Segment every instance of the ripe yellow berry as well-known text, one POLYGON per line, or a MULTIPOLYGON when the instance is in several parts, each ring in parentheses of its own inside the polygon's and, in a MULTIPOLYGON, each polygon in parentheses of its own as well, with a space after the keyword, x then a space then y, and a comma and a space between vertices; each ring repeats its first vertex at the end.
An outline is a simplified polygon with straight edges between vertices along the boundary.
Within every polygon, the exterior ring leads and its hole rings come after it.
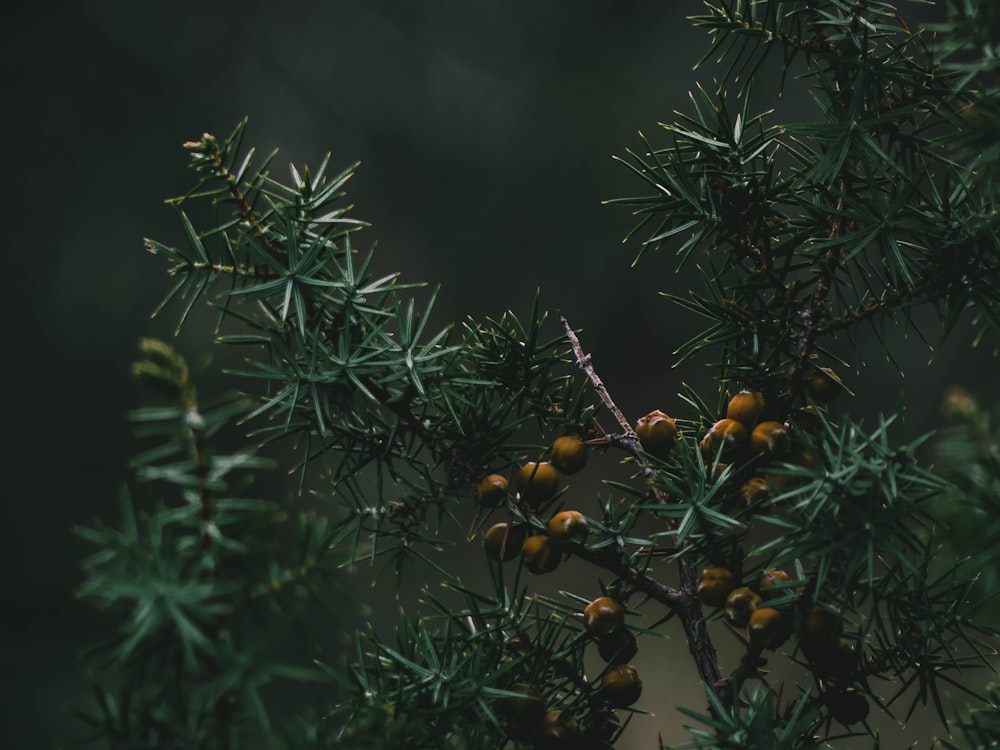
POLYGON ((788 426, 776 421, 766 421, 758 424, 750 434, 750 445, 753 453, 771 458, 783 458, 790 452, 791 442, 788 426))
POLYGON ((729 456, 747 444, 749 436, 747 429, 741 422, 729 418, 716 421, 700 441, 700 447, 703 454, 708 457, 714 456, 721 451, 722 456, 729 456))
POLYGON ((637 421, 635 430, 644 451, 652 455, 662 457, 666 456, 675 444, 677 436, 677 430, 675 421, 661 410, 654 410, 637 421))
POLYGON ((532 507, 536 508, 555 495, 559 485, 559 477, 558 472, 550 462, 527 462, 519 470, 516 476, 516 486, 521 498, 532 507))
POLYGON ((547 523, 547 530, 550 544, 563 551, 583 542, 586 538, 589 532, 587 520, 580 512, 573 510, 567 510, 555 514, 547 523))
POLYGON ((588 455, 587 447, 577 436, 562 436, 554 441, 550 450, 550 462, 562 473, 568 475, 574 474, 582 470, 587 463, 588 455))
POLYGON ((739 587, 732 590, 727 597, 725 604, 725 615, 732 624, 738 627, 746 627, 752 614, 763 601, 758 594, 747 587, 739 587))
POLYGON ((699 600, 704 604, 715 607, 722 606, 733 587, 734 582, 732 572, 726 568, 718 566, 713 566, 704 569, 701 574, 697 583, 696 594, 699 600))
POLYGON ((791 636, 793 624, 791 617, 786 613, 770 607, 762 607, 756 609, 751 615, 747 625, 747 633, 750 644, 759 648, 775 650, 781 646, 791 636))
POLYGON ((562 560, 562 552, 550 544, 547 536, 543 534, 530 536, 524 541, 522 549, 522 562, 529 571, 536 574, 545 574, 554 571, 562 560))
POLYGON ((762 393, 744 389, 731 398, 727 408, 726 417, 740 422, 749 429, 763 417, 766 407, 766 403, 762 393))
POLYGON ((490 474, 479 481, 476 486, 475 491, 478 502, 485 507, 497 507, 503 502, 507 495, 508 486, 508 482, 506 478, 498 474, 490 474))
POLYGON ((589 603, 583 613, 583 621, 585 629, 590 633, 597 636, 606 636, 624 627, 625 615, 625 609, 622 604, 610 597, 603 596, 597 598, 589 603))
POLYGON ((610 705, 619 708, 624 708, 630 706, 638 700, 641 694, 643 684, 636 669, 629 664, 610 666, 600 678, 600 695, 610 705))

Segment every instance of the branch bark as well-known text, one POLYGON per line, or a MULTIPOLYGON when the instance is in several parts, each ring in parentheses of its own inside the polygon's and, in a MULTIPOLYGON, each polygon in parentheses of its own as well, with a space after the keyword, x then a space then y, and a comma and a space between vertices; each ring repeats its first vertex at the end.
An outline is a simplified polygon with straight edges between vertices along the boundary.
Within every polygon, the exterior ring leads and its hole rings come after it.
MULTIPOLYGON (((641 572, 623 563, 619 555, 598 550, 583 549, 574 553, 579 557, 613 572, 628 583, 633 590, 640 591, 671 608, 679 619, 701 679, 715 690, 721 692, 723 685, 717 653, 706 628, 699 601, 695 595, 698 573, 689 555, 679 555, 678 562, 680 587, 676 589, 663 585, 641 572)), ((571 343, 577 365, 585 373, 604 404, 614 416, 622 430, 622 434, 607 438, 630 453, 642 469, 643 476, 649 481, 655 477, 656 470, 643 453, 638 437, 627 419, 615 403, 607 388, 593 366, 591 355, 584 352, 578 336, 564 316, 560 313, 559 318, 571 343)), ((655 485, 650 488, 660 502, 669 502, 668 496, 655 485)))

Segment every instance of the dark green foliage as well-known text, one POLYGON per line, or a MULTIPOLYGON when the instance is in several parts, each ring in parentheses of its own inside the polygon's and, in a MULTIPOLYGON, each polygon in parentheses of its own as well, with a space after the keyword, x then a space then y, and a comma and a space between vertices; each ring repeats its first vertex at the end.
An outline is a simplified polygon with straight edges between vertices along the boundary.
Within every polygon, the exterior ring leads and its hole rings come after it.
POLYGON ((336 532, 325 518, 297 511, 292 522, 278 504, 245 496, 250 471, 269 467, 249 450, 224 455, 214 449, 221 432, 249 407, 244 401, 229 399, 210 407, 200 406, 184 360, 162 341, 143 341, 143 359, 135 364, 135 374, 159 393, 155 404, 132 412, 138 437, 155 444, 133 459, 138 490, 145 499, 155 493, 156 503, 139 512, 130 492, 123 491, 121 528, 101 525, 76 531, 100 549, 85 561, 87 577, 78 594, 121 620, 115 634, 94 649, 93 665, 112 678, 97 688, 97 710, 86 717, 95 737, 116 748, 226 746, 268 733, 272 727, 265 686, 276 680, 314 681, 322 677, 307 665, 284 661, 287 652, 274 643, 292 632, 288 620, 301 613, 305 602, 340 590, 334 574, 344 556, 331 548, 336 532))
MULTIPOLYGON (((982 39, 986 3, 955 8, 956 29, 939 41, 883 2, 713 2, 692 22, 707 30, 723 67, 714 90, 699 88, 676 123, 663 126, 666 143, 625 159, 647 193, 611 202, 634 207, 643 241, 635 262, 654 263, 652 250, 669 249, 701 271, 702 288, 666 296, 708 320, 677 352, 678 360, 706 359, 718 369, 718 389, 708 394, 687 387, 668 408, 678 428, 676 445, 648 455, 567 319, 551 320, 540 308, 441 328, 432 322, 435 294, 380 270, 373 250, 357 250, 359 222, 340 201, 353 167, 328 178, 328 159, 316 170, 293 168, 286 186, 242 148, 245 122, 223 141, 209 135, 186 145, 199 181, 176 205, 185 245, 146 242, 176 280, 164 303, 179 303, 182 325, 199 299, 219 309, 219 342, 243 350, 246 362, 233 371, 247 394, 210 408, 200 407, 184 361, 166 344, 146 341, 136 375, 156 387, 162 401, 135 413, 142 435, 155 443, 135 460, 136 483, 153 497, 124 503, 123 529, 100 525, 79 532, 98 547, 80 593, 118 619, 119 629, 95 667, 105 686, 89 719, 95 738, 110 747, 611 747, 645 704, 612 697, 600 680, 618 658, 580 625, 583 608, 600 595, 621 602, 641 653, 657 647, 663 631, 686 639, 708 701, 704 709, 687 709, 693 748, 812 748, 857 733, 879 742, 868 712, 885 712, 904 721, 926 706, 947 723, 946 690, 979 693, 967 670, 990 667, 995 629, 975 620, 980 598, 967 572, 996 560, 952 561, 938 537, 938 499, 946 489, 978 498, 986 515, 998 475, 991 451, 971 460, 982 472, 935 472, 921 465, 928 436, 907 437, 901 408, 879 415, 850 413, 853 393, 865 387, 865 370, 851 368, 870 329, 881 343, 915 326, 916 308, 935 313, 944 339, 971 311, 985 332, 1000 333, 996 133, 966 128, 971 100, 986 118, 1000 97, 989 85, 995 38, 982 39), (603 477, 607 495, 585 507, 567 491, 529 502, 517 493, 515 476, 525 461, 545 462, 552 440, 567 433, 625 462, 629 477, 603 477), (588 519, 588 539, 559 552, 559 566, 574 566, 573 590, 545 591, 543 573, 486 558, 480 537, 493 523, 520 523, 537 542, 558 510, 578 510, 588 519), (761 589, 781 639, 747 635, 737 664, 721 664, 712 643, 724 611, 703 608, 694 592, 700 568, 724 566, 740 585, 761 589), (402 609, 392 636, 378 623, 362 630, 344 654, 308 627, 344 601, 341 576, 348 568, 396 585, 402 609), (286 508, 230 489, 232 476, 262 466, 252 453, 215 454, 210 446, 236 418, 256 446, 291 438, 301 507, 286 508), (788 443, 762 446, 747 423, 728 444, 705 438, 740 388, 758 390, 788 443), (746 83, 777 50, 786 87, 807 86, 817 114, 812 122, 778 125, 754 103, 779 94, 746 83), (511 491, 497 509, 484 508, 472 498, 476 482, 492 472, 509 479, 511 491), (276 712, 264 685, 279 680, 304 698, 276 712), (805 670, 780 693, 772 680, 782 665, 805 670), (834 624, 826 634, 807 630, 816 610, 834 624), (777 567, 788 574, 766 593, 760 578, 777 567), (748 501, 742 490, 748 480, 764 484, 765 495, 748 501), (573 724, 543 721, 552 710, 573 724), (306 655, 275 647, 300 642, 306 655)), ((970 419, 943 447, 968 455, 985 426, 970 419)))

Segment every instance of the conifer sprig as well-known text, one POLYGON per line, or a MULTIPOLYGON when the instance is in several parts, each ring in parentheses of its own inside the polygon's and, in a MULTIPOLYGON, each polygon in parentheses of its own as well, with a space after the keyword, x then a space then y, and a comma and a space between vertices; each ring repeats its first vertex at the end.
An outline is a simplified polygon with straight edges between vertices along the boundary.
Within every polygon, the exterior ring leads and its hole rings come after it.
MULTIPOLYGON (((247 394, 205 408, 181 357, 163 343, 146 342, 135 372, 165 399, 135 413, 152 445, 135 462, 140 486, 163 493, 142 513, 128 500, 121 530, 103 524, 79 532, 98 547, 80 593, 122 620, 102 664, 126 689, 101 691, 89 725, 119 746, 245 747, 286 747, 611 748, 636 715, 650 710, 632 657, 671 631, 684 637, 705 696, 703 706, 685 710, 694 747, 804 749, 860 733, 880 742, 867 716, 872 709, 907 720, 923 706, 947 722, 946 690, 982 692, 964 676, 970 667, 992 668, 996 630, 976 619, 981 604, 966 561, 950 561, 937 537, 938 497, 963 481, 921 466, 926 438, 905 436, 902 407, 877 415, 850 413, 867 373, 847 367, 869 329, 885 344, 922 306, 935 312, 946 337, 972 309, 986 330, 1000 331, 995 134, 965 128, 976 117, 987 123, 1000 94, 990 79, 997 27, 982 2, 955 6, 955 36, 943 43, 883 1, 711 2, 692 22, 710 33, 709 54, 723 66, 714 91, 699 87, 656 145, 623 159, 647 193, 609 202, 634 207, 643 265, 666 247, 700 272, 701 288, 665 296, 707 321, 677 352, 678 362, 702 359, 717 367, 718 386, 688 387, 637 421, 622 412, 600 370, 565 315, 550 321, 537 297, 530 312, 435 325, 435 293, 380 268, 374 248, 364 253, 343 190, 355 167, 328 177, 329 157, 315 170, 291 166, 287 185, 270 175, 274 152, 258 164, 243 144, 245 121, 224 141, 208 135, 186 144, 197 185, 176 200, 183 246, 146 240, 175 281, 162 306, 180 301, 182 326, 199 300, 219 309, 219 341, 247 355, 232 372, 247 394), (273 645, 332 594, 348 568, 377 582, 392 577, 405 608, 392 629, 373 623, 339 656, 313 634, 313 662, 288 663, 273 645), (238 419, 254 444, 292 439, 303 510, 243 497, 227 479, 262 465, 252 451, 224 455, 212 449, 223 428, 238 419), (275 715, 264 685, 277 677, 322 683, 314 709, 275 715), (774 124, 781 112, 756 103, 802 85, 816 107, 812 122, 774 124), (574 494, 572 475, 602 461, 622 462, 632 474, 604 480, 605 495, 589 501, 574 494), (748 82, 778 50, 783 80, 773 92, 748 82), (579 571, 567 588, 546 592, 543 577, 564 565, 579 571), (714 647, 715 634, 739 639, 743 653, 729 664, 714 647), (794 684, 780 678, 789 663, 805 671, 794 684)), ((961 490, 984 497, 993 485, 970 472, 961 490)))

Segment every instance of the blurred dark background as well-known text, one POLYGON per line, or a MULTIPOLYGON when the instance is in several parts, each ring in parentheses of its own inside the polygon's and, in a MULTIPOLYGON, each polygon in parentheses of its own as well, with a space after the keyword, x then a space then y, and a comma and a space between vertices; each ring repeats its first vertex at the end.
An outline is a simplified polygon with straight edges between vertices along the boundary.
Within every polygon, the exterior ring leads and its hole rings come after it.
MULTIPOLYGON (((163 199, 184 192, 192 181, 181 144, 207 131, 224 137, 244 115, 249 118, 247 142, 263 152, 282 149, 272 171, 283 180, 288 162, 317 164, 329 150, 334 166, 363 162, 349 189, 355 215, 374 224, 358 241, 379 243, 378 268, 442 286, 436 314, 439 323, 529 309, 537 288, 544 308, 567 314, 625 412, 636 416, 674 402, 683 379, 696 384, 712 377, 703 365, 672 371, 672 352, 694 325, 656 293, 684 289, 673 258, 661 253, 630 269, 638 243, 621 244, 632 223, 628 209, 601 205, 605 199, 643 192, 641 183, 611 157, 640 147, 639 130, 658 141, 657 124, 683 108, 708 39, 685 20, 704 6, 697 0, 565 0, 500 2, 337 0, 322 2, 108 2, 22 5, 9 13, 3 51, 8 105, 3 127, 8 175, 5 186, 8 422, 5 570, 0 671, 8 688, 0 709, 5 748, 53 747, 77 732, 70 712, 88 693, 77 655, 104 623, 72 598, 85 548, 70 532, 71 525, 117 516, 117 494, 133 447, 124 415, 140 398, 127 372, 140 336, 172 337, 176 309, 151 321, 150 313, 167 287, 163 262, 143 252, 142 237, 181 244, 180 226, 163 199)), ((929 350, 901 343, 896 353, 907 377, 873 359, 857 409, 874 411, 905 384, 915 432, 933 427, 945 383, 986 384, 994 360, 969 349, 969 337, 955 337, 928 368, 929 350)), ((200 315, 178 340, 181 351, 193 361, 211 349, 210 319, 200 315)), ((800 97, 771 101, 766 68, 756 89, 761 110, 777 105, 790 120, 814 116, 800 97)), ((688 679, 679 677, 662 700, 679 702, 688 679)), ((202 390, 227 385, 212 367, 202 390)), ((710 84, 712 67, 699 75, 710 84)))

